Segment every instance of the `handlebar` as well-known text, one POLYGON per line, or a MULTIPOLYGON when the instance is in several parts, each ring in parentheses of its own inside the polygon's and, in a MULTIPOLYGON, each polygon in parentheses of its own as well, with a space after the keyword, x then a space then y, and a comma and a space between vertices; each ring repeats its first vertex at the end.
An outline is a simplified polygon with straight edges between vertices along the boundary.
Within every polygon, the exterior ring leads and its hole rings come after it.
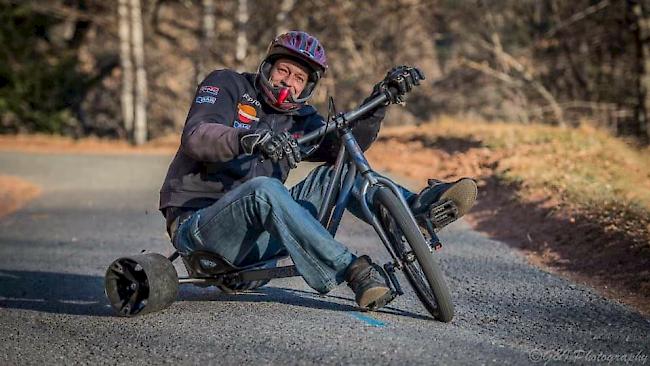
POLYGON ((327 124, 297 139, 298 144, 303 144, 314 140, 326 134, 331 132, 340 125, 345 123, 346 124, 354 121, 376 107, 384 103, 389 99, 386 93, 383 93, 357 108, 344 114, 336 115, 332 120, 327 122, 327 124))

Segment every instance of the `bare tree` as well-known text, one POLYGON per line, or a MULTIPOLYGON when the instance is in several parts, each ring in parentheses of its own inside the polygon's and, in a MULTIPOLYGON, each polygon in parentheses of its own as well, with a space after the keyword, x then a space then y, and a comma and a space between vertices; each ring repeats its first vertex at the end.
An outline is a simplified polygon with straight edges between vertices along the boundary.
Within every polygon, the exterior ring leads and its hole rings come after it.
POLYGON ((295 5, 296 1, 294 0, 283 0, 280 6, 280 9, 276 16, 277 24, 276 30, 275 34, 278 35, 283 33, 289 30, 286 23, 287 16, 293 9, 295 5))
POLYGON ((580 21, 595 13, 604 9, 610 5, 610 0, 603 0, 598 3, 594 5, 589 6, 583 10, 574 14, 568 19, 562 21, 558 24, 549 30, 545 35, 548 39, 554 36, 560 31, 579 21, 580 21))
POLYGON ((120 45, 120 61, 122 73, 121 98, 121 107, 124 126, 127 136, 131 136, 133 128, 134 110, 134 101, 133 94, 134 90, 133 81, 133 65, 131 55, 131 33, 130 28, 129 5, 128 0, 118 0, 118 21, 120 45))
POLYGON ((236 51, 235 56, 237 61, 241 66, 246 58, 248 45, 248 40, 246 32, 246 29, 249 18, 248 4, 247 0, 238 0, 237 19, 237 29, 236 51))
POLYGON ((199 52, 195 60, 196 76, 195 74, 196 83, 199 84, 205 77, 207 73, 208 63, 211 58, 211 53, 215 39, 215 31, 216 21, 215 14, 216 8, 214 0, 202 0, 202 6, 201 10, 202 12, 201 31, 199 41, 202 46, 200 49, 204 50, 199 52))
POLYGON ((637 81, 638 99, 636 110, 636 117, 640 134, 644 132, 650 139, 650 124, 648 121, 650 118, 650 4, 642 0, 631 0, 627 2, 631 8, 635 23, 634 29, 637 55, 637 63, 636 67, 638 75, 637 81))
POLYGON ((501 64, 508 70, 512 69, 511 75, 491 68, 485 64, 465 63, 472 68, 492 76, 501 75, 499 79, 504 80, 511 79, 523 81, 523 83, 513 83, 513 85, 521 86, 528 85, 543 98, 547 103, 554 115, 556 122, 559 126, 566 126, 562 109, 553 94, 536 78, 531 70, 502 49, 499 44, 498 46, 481 40, 479 45, 493 54, 497 61, 501 64))
POLYGON ((144 52, 143 27, 142 18, 142 12, 140 0, 131 0, 131 16, 132 28, 133 54, 135 63, 136 75, 135 102, 134 129, 133 139, 136 145, 140 145, 145 143, 147 139, 147 119, 146 115, 147 97, 147 85, 144 52))

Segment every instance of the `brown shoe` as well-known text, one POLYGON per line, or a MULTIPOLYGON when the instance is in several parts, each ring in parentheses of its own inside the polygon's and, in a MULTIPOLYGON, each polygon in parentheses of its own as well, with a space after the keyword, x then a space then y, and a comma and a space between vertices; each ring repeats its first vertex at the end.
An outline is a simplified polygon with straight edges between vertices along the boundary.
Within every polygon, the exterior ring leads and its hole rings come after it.
POLYGON ((450 223, 466 214, 473 206, 477 197, 477 186, 475 180, 468 178, 462 178, 454 182, 444 182, 433 179, 428 179, 428 187, 424 188, 418 195, 411 199, 410 207, 419 224, 422 225, 423 218, 427 218, 431 220, 436 228, 440 229, 450 223), (449 220, 436 217, 440 210, 438 208, 447 202, 452 204, 455 208, 453 217, 449 220))
POLYGON ((371 310, 375 310, 387 304, 392 298, 392 293, 387 281, 387 277, 384 271, 380 266, 373 264, 369 257, 365 255, 356 259, 347 269, 345 278, 349 286, 355 294, 355 299, 360 308, 371 310))

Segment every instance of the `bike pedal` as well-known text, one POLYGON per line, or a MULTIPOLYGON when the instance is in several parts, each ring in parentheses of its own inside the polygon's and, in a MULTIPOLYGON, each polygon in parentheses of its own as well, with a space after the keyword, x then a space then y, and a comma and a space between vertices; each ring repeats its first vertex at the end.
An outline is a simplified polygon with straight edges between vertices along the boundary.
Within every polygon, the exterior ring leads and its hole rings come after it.
POLYGON ((389 280, 392 285, 394 289, 394 290, 390 291, 395 294, 395 296, 404 294, 395 274, 395 267, 392 262, 391 264, 390 262, 383 265, 384 269, 387 274, 389 278, 389 280))
POLYGON ((436 206, 432 206, 429 213, 429 217, 433 225, 436 229, 440 229, 454 221, 459 217, 458 213, 458 209, 453 201, 448 200, 442 202, 436 206))

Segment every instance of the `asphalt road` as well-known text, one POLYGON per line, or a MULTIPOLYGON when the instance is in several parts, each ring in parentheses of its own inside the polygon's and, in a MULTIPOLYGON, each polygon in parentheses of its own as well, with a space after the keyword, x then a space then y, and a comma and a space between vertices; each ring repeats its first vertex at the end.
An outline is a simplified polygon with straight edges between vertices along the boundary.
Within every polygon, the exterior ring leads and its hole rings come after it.
MULTIPOLYGON (((103 273, 113 259, 145 250, 170 254, 171 250, 157 206, 158 193, 170 156, 98 156, 1 153, 0 174, 17 175, 43 187, 43 194, 24 209, 0 220, 0 364, 229 364, 543 364, 576 363, 650 364, 650 322, 629 308, 598 296, 594 291, 528 265, 516 251, 469 229, 461 220, 442 231, 445 247, 439 256, 454 296, 457 317, 448 325, 432 320, 410 289, 381 312, 363 313, 355 309, 352 292, 342 285, 327 296, 318 296, 299 278, 276 280, 256 293, 226 295, 213 288, 182 287, 176 302, 165 311, 129 319, 114 316, 103 293, 103 273)), ((368 253, 377 258, 387 257, 373 231, 353 217, 347 216, 337 237, 359 253, 368 253)))

